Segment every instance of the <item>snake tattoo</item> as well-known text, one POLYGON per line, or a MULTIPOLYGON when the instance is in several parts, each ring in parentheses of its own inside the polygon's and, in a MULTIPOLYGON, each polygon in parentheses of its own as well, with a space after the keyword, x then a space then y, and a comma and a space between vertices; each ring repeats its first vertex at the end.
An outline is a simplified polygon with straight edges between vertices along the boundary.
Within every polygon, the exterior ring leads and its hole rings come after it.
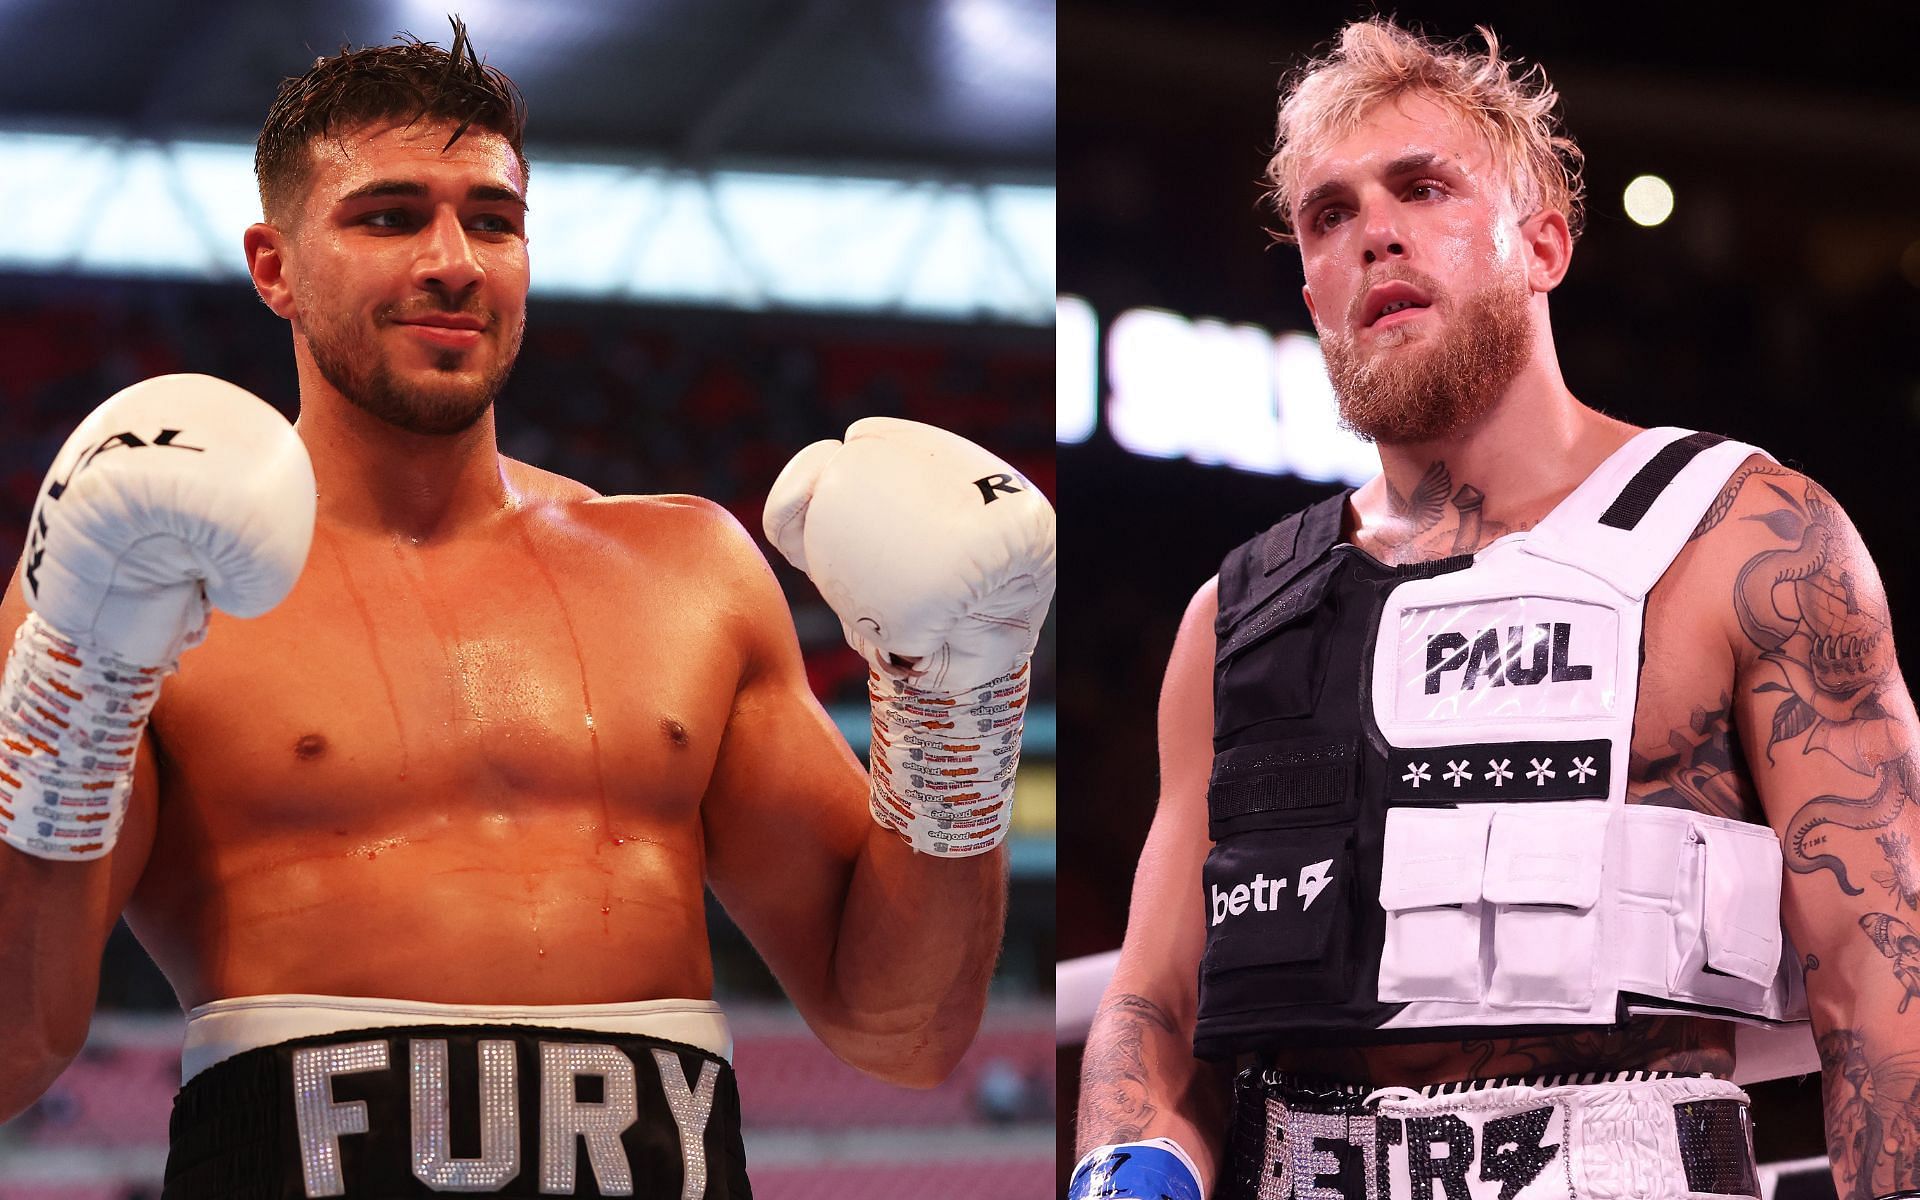
POLYGON ((1894 665, 1885 616, 1860 604, 1854 578, 1835 553, 1836 508, 1816 489, 1809 487, 1804 504, 1783 488, 1767 484, 1788 506, 1743 519, 1759 521, 1789 546, 1757 555, 1739 571, 1733 600, 1742 630, 1780 674, 1781 682, 1765 682, 1755 690, 1786 693, 1775 711, 1766 749, 1805 736, 1805 751, 1825 750, 1855 773, 1876 781, 1870 796, 1817 795, 1794 814, 1785 840, 1787 866, 1797 873, 1832 871, 1846 894, 1860 895, 1840 857, 1820 850, 1832 827, 1857 831, 1879 829, 1895 822, 1914 790, 1915 761, 1896 723, 1881 707, 1878 696, 1894 665))

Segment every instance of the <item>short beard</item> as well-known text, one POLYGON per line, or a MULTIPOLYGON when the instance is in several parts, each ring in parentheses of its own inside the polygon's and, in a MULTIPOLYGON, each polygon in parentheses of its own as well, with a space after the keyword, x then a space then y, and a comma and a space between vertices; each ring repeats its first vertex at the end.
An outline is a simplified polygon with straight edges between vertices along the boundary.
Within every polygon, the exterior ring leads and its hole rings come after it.
POLYGON ((1377 339, 1376 358, 1363 362, 1352 335, 1343 328, 1322 334, 1323 356, 1338 402, 1342 425, 1367 441, 1386 444, 1419 443, 1449 438, 1463 432, 1493 410, 1531 356, 1534 332, 1528 305, 1530 293, 1524 286, 1496 285, 1470 295, 1456 306, 1440 302, 1448 331, 1428 348, 1403 345, 1408 336, 1391 331, 1377 339))
MULTIPOLYGON (((495 402, 517 357, 522 330, 514 331, 513 340, 493 369, 476 384, 468 385, 438 377, 421 386, 402 385, 377 339, 378 330, 389 322, 389 313, 381 312, 371 328, 348 319, 326 326, 306 326, 308 348, 322 377, 354 405, 383 422, 410 433, 434 436, 456 435, 473 427, 495 402)), ((435 356, 434 370, 449 373, 458 370, 466 354, 447 350, 435 356)))

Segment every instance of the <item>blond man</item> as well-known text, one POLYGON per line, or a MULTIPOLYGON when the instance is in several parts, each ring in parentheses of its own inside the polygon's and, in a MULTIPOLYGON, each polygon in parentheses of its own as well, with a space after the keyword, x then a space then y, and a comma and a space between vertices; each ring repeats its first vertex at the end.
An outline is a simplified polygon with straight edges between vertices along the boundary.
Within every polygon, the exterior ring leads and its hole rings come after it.
POLYGON ((1842 1196, 1880 1197, 1919 1187, 1905 978, 1917 937, 1899 914, 1920 903, 1910 849, 1917 732, 1873 562, 1834 498, 1758 450, 1711 434, 1627 425, 1581 404, 1560 375, 1548 311, 1580 233, 1581 152, 1555 123, 1556 94, 1541 70, 1517 70, 1483 28, 1484 49, 1439 44, 1379 19, 1353 24, 1287 88, 1268 176, 1281 238, 1299 245, 1311 312, 1346 423, 1379 446, 1381 473, 1362 487, 1294 514, 1232 553, 1186 611, 1160 701, 1161 801, 1138 872, 1123 955, 1088 1037, 1072 1196, 1488 1198, 1759 1195, 1745 1094, 1736 1083, 1812 1060, 1817 1036, 1836 1183, 1842 1196))

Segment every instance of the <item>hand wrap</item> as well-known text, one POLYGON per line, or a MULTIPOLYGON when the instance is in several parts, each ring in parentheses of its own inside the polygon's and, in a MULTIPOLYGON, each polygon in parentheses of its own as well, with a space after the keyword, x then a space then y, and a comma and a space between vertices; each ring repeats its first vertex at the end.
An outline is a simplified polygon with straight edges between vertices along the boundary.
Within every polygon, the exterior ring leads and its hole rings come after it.
POLYGON ((151 667, 127 663, 98 648, 81 646, 56 634, 36 612, 19 626, 0 686, 0 839, 38 857, 78 860, 101 858, 111 849, 124 820, 132 785, 133 767, 142 731, 158 695, 160 680, 175 670, 178 661, 151 667))
POLYGON ((1031 671, 1024 659, 1013 670, 971 691, 946 695, 914 689, 898 679, 871 672, 868 686, 874 724, 869 774, 871 811, 876 820, 922 852, 960 858, 990 851, 1007 836, 1031 671))

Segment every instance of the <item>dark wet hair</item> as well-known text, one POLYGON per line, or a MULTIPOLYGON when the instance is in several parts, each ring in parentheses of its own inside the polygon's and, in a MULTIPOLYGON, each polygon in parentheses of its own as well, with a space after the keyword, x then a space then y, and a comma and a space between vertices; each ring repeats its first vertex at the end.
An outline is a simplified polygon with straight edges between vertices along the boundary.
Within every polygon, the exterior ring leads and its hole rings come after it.
POLYGON ((456 128, 443 149, 451 146, 474 125, 507 139, 525 176, 527 166, 522 146, 526 102, 511 78, 478 58, 462 21, 453 17, 454 42, 450 51, 403 33, 390 45, 343 50, 332 58, 319 58, 305 74, 282 81, 256 143, 255 168, 263 209, 269 221, 278 221, 311 171, 311 144, 316 138, 335 137, 372 121, 397 120, 410 124, 423 120, 456 122, 456 128))

